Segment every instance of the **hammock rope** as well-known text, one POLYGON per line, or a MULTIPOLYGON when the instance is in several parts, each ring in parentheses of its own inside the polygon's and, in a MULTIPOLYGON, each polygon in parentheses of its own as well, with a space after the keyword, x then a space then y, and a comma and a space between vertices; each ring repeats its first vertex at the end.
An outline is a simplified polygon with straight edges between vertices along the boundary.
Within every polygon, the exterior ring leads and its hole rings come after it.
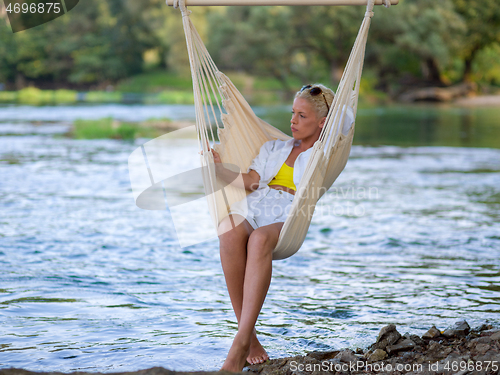
MULTIPOLYGON (((213 147, 220 155, 223 163, 236 166, 241 172, 246 172, 251 162, 259 152, 260 148, 266 141, 280 139, 285 141, 292 138, 261 120, 253 112, 250 106, 229 79, 218 70, 189 16, 192 12, 186 8, 185 0, 174 0, 174 8, 179 8, 181 12, 192 76, 196 116, 196 128, 198 136, 198 144, 201 151, 200 160, 203 169, 204 187, 212 219, 215 227, 228 215, 231 204, 243 199, 249 192, 231 185, 225 186, 224 182, 217 179, 212 154, 209 150, 209 140, 212 140, 213 147), (220 143, 215 145, 213 127, 216 127, 220 143)), ((281 231, 278 242, 273 252, 273 259, 285 259, 299 250, 307 233, 317 201, 331 186, 346 165, 351 148, 355 125, 354 122, 346 136, 340 129, 349 108, 356 117, 360 83, 367 40, 375 0, 368 0, 367 8, 354 44, 319 139, 314 145, 305 170, 296 192, 290 212, 281 231)), ((390 6, 390 0, 383 0, 385 8, 390 6)))

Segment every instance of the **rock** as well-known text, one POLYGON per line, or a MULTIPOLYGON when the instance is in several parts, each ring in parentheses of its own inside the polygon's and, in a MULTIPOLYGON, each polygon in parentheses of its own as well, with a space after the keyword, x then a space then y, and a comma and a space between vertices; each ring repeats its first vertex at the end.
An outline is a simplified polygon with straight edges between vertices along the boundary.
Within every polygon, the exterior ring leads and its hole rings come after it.
POLYGON ((309 357, 311 357, 319 361, 320 361, 328 360, 333 358, 340 352, 338 351, 330 351, 324 352, 314 351, 316 352, 311 352, 306 355, 309 357))
POLYGON ((500 330, 491 330, 487 331, 481 332, 481 336, 469 340, 467 347, 473 347, 477 344, 487 344, 492 343, 495 341, 500 341, 500 330))
MULTIPOLYGON (((474 359, 477 364, 479 362, 484 364, 489 363, 490 365, 490 369, 492 364, 496 363, 497 367, 497 371, 500 367, 500 353, 497 351, 490 349, 485 354, 481 355, 477 355, 474 359)), ((494 374, 493 371, 492 374, 494 374)))
POLYGON ((473 348, 474 347, 478 344, 487 344, 491 342, 491 338, 488 336, 484 336, 486 337, 481 337, 473 339, 469 341, 466 346, 469 348, 473 348))
POLYGON ((428 350, 429 352, 433 352, 441 350, 443 347, 442 345, 436 342, 433 342, 429 345, 428 350))
POLYGON ((425 342, 417 335, 413 334, 405 333, 406 334, 402 336, 406 339, 409 339, 415 343, 416 345, 420 345, 421 346, 425 345, 425 342))
POLYGON ((391 354, 402 351, 406 351, 411 350, 416 346, 414 342, 410 339, 406 339, 394 345, 390 345, 386 348, 388 353, 391 354))
POLYGON ((386 359, 387 358, 387 354, 384 350, 380 349, 376 349, 375 351, 370 354, 368 358, 368 362, 375 362, 386 359))
MULTIPOLYGON (((469 362, 470 356, 469 354, 463 355, 458 354, 460 353, 450 353, 446 358, 439 361, 438 364, 438 373, 443 372, 441 373, 452 375, 459 375, 460 371, 464 370, 464 366, 469 362)), ((466 367, 465 370, 469 370, 466 367)))
POLYGON ((477 345, 476 344, 475 351, 476 351, 481 354, 485 354, 490 348, 490 345, 485 343, 481 343, 477 345))
POLYGON ((427 332, 422 335, 422 338, 425 339, 433 339, 440 336, 441 334, 441 332, 434 326, 432 326, 427 332))
POLYGON ((447 347, 436 342, 432 342, 432 343, 428 348, 425 354, 425 357, 426 361, 434 362, 443 358, 447 357, 453 350, 451 347, 447 347))
POLYGON ((357 362, 359 359, 354 353, 352 350, 348 349, 346 349, 337 354, 334 358, 336 360, 346 363, 353 362, 357 362))
POLYGON ((381 349, 385 350, 387 346, 395 344, 401 337, 401 335, 396 329, 396 327, 393 323, 382 328, 379 333, 376 343, 372 347, 372 349, 381 349))
POLYGON ((457 322, 452 326, 448 328, 443 332, 443 336, 448 337, 446 338, 461 337, 466 337, 470 330, 470 326, 468 324, 464 319, 463 321, 459 321, 457 322))
POLYGON ((492 340, 500 341, 500 331, 497 331, 497 332, 491 335, 490 338, 492 340))
POLYGON ((480 332, 489 330, 493 329, 493 326, 489 324, 481 324, 480 326, 473 329, 471 330, 475 332, 480 332))

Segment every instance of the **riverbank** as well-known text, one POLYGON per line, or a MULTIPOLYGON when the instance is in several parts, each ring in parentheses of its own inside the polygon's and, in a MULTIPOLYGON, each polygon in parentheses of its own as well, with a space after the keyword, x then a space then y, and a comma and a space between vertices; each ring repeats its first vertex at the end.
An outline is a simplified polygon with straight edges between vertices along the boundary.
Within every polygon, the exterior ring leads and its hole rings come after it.
POLYGON ((489 95, 469 97, 463 98, 456 100, 454 104, 459 106, 466 107, 472 107, 487 106, 500 107, 500 94, 498 95, 489 95))
POLYGON ((365 350, 359 349, 355 351, 349 349, 327 352, 313 352, 303 356, 272 360, 267 364, 249 367, 250 371, 265 375, 276 374, 304 373, 317 374, 321 373, 340 374, 433 374, 498 374, 500 369, 500 329, 484 324, 474 329, 470 328, 466 321, 460 321, 442 331, 433 326, 422 336, 406 334, 401 335, 394 324, 389 325, 382 328, 375 343, 365 350))
MULTIPOLYGON (((354 351, 350 349, 324 352, 312 352, 302 356, 272 359, 263 364, 248 366, 243 371, 262 375, 317 374, 405 374, 409 375, 426 374, 430 375, 453 374, 475 374, 496 375, 500 373, 500 329, 486 323, 473 329, 464 321, 460 321, 442 331, 434 326, 421 336, 408 334, 401 335, 394 324, 387 325, 381 329, 376 342, 364 350, 359 348, 354 351)), ((221 372, 178 372, 158 367, 132 372, 114 373, 118 375, 148 375, 221 374, 221 372)), ((20 369, 0 369, 0 375, 58 375, 63 373, 51 372, 38 373, 20 369)), ((99 373, 75 372, 74 375, 95 375, 99 373)))

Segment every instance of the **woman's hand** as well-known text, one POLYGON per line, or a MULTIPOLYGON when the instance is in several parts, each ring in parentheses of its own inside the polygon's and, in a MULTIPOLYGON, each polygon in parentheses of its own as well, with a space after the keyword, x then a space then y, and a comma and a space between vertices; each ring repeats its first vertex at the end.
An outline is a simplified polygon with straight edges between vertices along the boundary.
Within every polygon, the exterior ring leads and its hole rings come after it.
MULTIPOLYGON (((212 148, 210 148, 207 141, 207 146, 210 152, 212 152, 213 156, 214 163, 219 165, 215 165, 216 171, 216 175, 220 178, 228 183, 233 185, 239 188, 243 188, 249 191, 254 191, 259 187, 260 175, 254 170, 250 170, 249 173, 241 173, 243 180, 241 186, 239 182, 236 182, 236 180, 241 181, 237 178, 239 173, 226 168, 222 162, 219 153, 212 148)), ((203 155, 203 151, 198 152, 203 155)))
MULTIPOLYGON (((212 153, 213 155, 214 163, 222 163, 221 160, 220 156, 212 147, 211 149, 207 140, 207 146, 212 153)), ((199 154, 203 155, 203 151, 202 149, 199 153, 199 154)))
POLYGON ((209 150, 212 152, 214 160, 214 163, 221 163, 221 159, 219 154, 212 148, 209 150))

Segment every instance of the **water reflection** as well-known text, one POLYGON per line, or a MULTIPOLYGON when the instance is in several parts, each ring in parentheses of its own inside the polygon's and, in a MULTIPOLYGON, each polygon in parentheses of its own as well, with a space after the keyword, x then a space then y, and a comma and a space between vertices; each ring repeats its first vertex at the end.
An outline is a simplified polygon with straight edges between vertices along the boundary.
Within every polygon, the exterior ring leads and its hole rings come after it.
MULTIPOLYGON (((500 148, 500 108, 491 107, 483 108, 460 108, 449 106, 437 106, 421 105, 407 106, 399 105, 382 108, 362 108, 358 110, 356 122, 356 132, 353 144, 364 145, 436 146, 471 147, 485 147, 500 148)), ((259 109, 259 113, 264 119, 288 133, 290 117, 288 107, 279 107, 271 109, 259 109)))

